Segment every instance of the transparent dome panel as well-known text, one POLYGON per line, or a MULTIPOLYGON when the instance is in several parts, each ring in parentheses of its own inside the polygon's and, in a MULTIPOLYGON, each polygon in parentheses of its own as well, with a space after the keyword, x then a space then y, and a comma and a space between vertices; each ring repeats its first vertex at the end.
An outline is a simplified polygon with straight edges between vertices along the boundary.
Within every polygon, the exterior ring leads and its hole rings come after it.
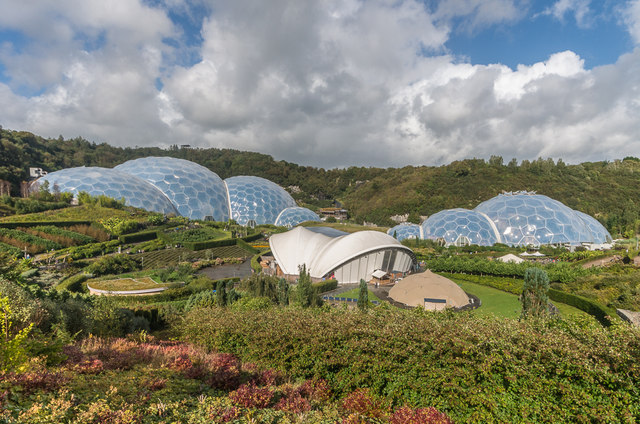
POLYGON ((390 228, 387 232, 387 234, 392 236, 400 241, 407 239, 421 239, 420 226, 415 224, 409 223, 403 223, 390 228))
POLYGON ((515 246, 522 246, 532 244, 572 244, 591 241, 593 238, 588 228, 573 210, 560 202, 543 195, 517 192, 506 194, 501 194, 478 205, 475 210, 488 216, 495 224, 504 243, 515 246))
POLYGON ((594 243, 602 244, 603 243, 609 243, 612 241, 612 237, 606 228, 596 219, 590 215, 576 210, 573 211, 582 219, 585 224, 589 229, 593 237, 594 243))
POLYGON ((436 240, 440 239, 444 240, 446 244, 473 244, 487 246, 493 245, 500 240, 492 224, 487 217, 481 213, 470 210, 458 208, 458 209, 443 210, 431 216, 422 223, 422 236, 426 239, 436 240))
POLYGON ((291 207, 286 209, 285 209, 280 213, 275 222, 275 225, 279 226, 283 226, 291 228, 303 222, 308 221, 320 221, 320 217, 314 212, 306 208, 300 207, 291 207))
POLYGON ((296 206, 295 200, 280 186, 270 181, 263 178, 252 176, 238 176, 228 178, 224 180, 227 186, 230 208, 230 212, 231 218, 242 225, 246 225, 251 219, 257 224, 274 224, 281 211, 288 208, 296 206))
POLYGON ((230 217, 226 190, 223 180, 215 173, 203 166, 187 160, 168 157, 147 157, 128 161, 113 168, 144 179, 162 191, 171 201, 181 215, 194 219, 204 219, 209 216, 216 221, 227 221, 230 217))
POLYGON ((159 190, 145 180, 114 169, 95 167, 79 167, 77 168, 70 168, 50 173, 37 180, 38 186, 48 181, 50 191, 58 190, 62 192, 70 192, 75 195, 84 190, 92 196, 105 195, 117 199, 124 198, 126 205, 140 208, 150 211, 168 214, 178 214, 170 200, 159 190))

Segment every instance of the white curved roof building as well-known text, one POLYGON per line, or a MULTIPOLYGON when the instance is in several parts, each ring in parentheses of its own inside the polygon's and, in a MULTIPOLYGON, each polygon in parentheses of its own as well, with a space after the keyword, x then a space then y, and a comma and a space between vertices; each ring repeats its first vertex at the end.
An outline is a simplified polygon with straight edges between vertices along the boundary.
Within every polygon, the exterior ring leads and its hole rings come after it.
POLYGON ((287 232, 272 235, 269 241, 271 250, 279 269, 279 273, 286 276, 295 276, 299 274, 299 267, 304 263, 313 280, 335 277, 339 283, 355 283, 362 279, 371 280, 373 271, 379 270, 404 273, 412 270, 416 262, 413 251, 385 233, 374 231, 363 231, 350 234, 345 234, 340 232, 318 231, 314 228, 297 227, 287 232))

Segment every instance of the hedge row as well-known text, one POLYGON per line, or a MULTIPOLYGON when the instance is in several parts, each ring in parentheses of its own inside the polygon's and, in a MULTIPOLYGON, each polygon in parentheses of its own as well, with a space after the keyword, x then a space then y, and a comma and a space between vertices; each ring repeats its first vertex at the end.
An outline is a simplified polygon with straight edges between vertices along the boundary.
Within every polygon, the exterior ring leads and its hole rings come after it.
POLYGON ((83 283, 87 280, 93 276, 90 274, 80 273, 71 276, 68 278, 62 281, 57 285, 55 287, 58 291, 62 290, 66 290, 71 292, 75 292, 79 293, 88 291, 83 287, 83 283))
POLYGON ((249 252, 253 254, 258 254, 260 251, 247 243, 247 242, 242 239, 236 239, 236 244, 240 247, 249 252))
MULTIPOLYGON (((255 240, 254 235, 246 237, 242 238, 233 238, 218 240, 211 240, 199 242, 186 242, 182 245, 190 250, 197 251, 211 248, 228 246, 237 245, 253 253, 259 252, 254 248, 246 243, 255 240)), ((260 233, 257 238, 262 236, 260 233)), ((167 238, 169 243, 172 242, 167 238)))
POLYGON ((257 240, 262 237, 262 233, 258 232, 258 233, 247 236, 242 238, 245 242, 249 242, 257 240))
POLYGON ((337 289, 338 285, 338 281, 335 279, 329 279, 331 280, 327 280, 312 284, 313 288, 318 291, 316 292, 319 294, 324 293, 329 291, 337 289))
POLYGON ((91 221, 36 221, 32 222, 0 222, 0 228, 10 228, 12 229, 20 227, 50 226, 64 227, 68 227, 76 225, 91 225, 91 221))
POLYGON ((607 326, 611 325, 611 321, 617 317, 617 315, 615 311, 598 303, 580 296, 573 294, 553 289, 549 289, 548 294, 550 299, 554 301, 564 303, 575 307, 595 317, 603 326, 607 326))
POLYGON ((155 231, 145 231, 129 234, 121 235, 118 237, 121 243, 125 244, 141 242, 146 241, 153 240, 158 238, 158 233, 160 232, 153 230, 155 231))

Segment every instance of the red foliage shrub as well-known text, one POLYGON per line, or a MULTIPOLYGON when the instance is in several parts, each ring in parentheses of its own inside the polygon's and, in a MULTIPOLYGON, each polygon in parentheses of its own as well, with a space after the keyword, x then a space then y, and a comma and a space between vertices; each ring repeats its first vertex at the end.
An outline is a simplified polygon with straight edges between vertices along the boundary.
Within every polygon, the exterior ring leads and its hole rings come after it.
POLYGON ((75 371, 80 374, 98 374, 104 370, 104 365, 102 361, 98 359, 88 359, 77 364, 71 368, 75 371))
POLYGON ((369 390, 365 388, 366 389, 358 389, 343 399, 343 408, 348 411, 353 413, 354 412, 368 417, 377 418, 382 418, 385 414, 385 409, 383 405, 372 397, 369 390))
POLYGON ((239 360, 233 355, 224 353, 208 354, 203 363, 208 372, 205 378, 205 382, 209 385, 214 388, 229 390, 237 388, 240 384, 240 377, 241 377, 239 360))
POLYGON ((258 387, 253 384, 246 384, 241 386, 235 391, 230 393, 229 397, 231 401, 239 406, 250 408, 265 408, 269 406, 273 398, 274 393, 268 388, 262 388, 258 387))
POLYGON ((298 394, 294 393, 290 395, 282 398, 277 404, 275 408, 284 411, 292 413, 300 413, 305 412, 311 410, 311 405, 308 400, 303 398, 298 394))
POLYGON ((453 423, 449 417, 445 414, 432 407, 426 408, 412 409, 408 407, 401 407, 395 411, 389 420, 389 424, 451 424, 453 423))
POLYGON ((280 384, 282 381, 282 376, 277 370, 268 369, 259 373, 256 379, 258 385, 267 386, 272 386, 280 384))
POLYGON ((68 378, 64 376, 61 372, 50 372, 46 370, 41 370, 36 372, 29 372, 21 374, 10 374, 8 379, 13 384, 20 386, 24 392, 28 394, 40 390, 47 392, 55 390, 59 388, 67 382, 68 378))
POLYGON ((326 380, 320 379, 314 380, 307 380, 296 390, 301 396, 315 402, 321 403, 325 402, 329 400, 331 396, 331 392, 328 384, 326 380))
POLYGON ((77 364, 83 361, 85 357, 84 353, 81 350, 78 346, 74 345, 65 345, 62 349, 62 353, 67 356, 67 358, 64 363, 66 365, 70 365, 77 364))

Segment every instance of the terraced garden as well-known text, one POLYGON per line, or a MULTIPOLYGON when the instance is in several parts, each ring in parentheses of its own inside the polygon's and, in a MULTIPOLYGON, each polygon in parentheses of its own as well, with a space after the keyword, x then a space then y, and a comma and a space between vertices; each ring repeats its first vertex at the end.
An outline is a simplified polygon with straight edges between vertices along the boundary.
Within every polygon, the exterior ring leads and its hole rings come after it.
POLYGON ((164 267, 177 265, 180 262, 198 259, 231 258, 252 256, 251 254, 241 247, 236 245, 212 248, 200 251, 194 251, 184 248, 163 249, 151 252, 139 253, 132 255, 133 258, 138 259, 144 258, 143 263, 143 269, 163 268, 164 267))

